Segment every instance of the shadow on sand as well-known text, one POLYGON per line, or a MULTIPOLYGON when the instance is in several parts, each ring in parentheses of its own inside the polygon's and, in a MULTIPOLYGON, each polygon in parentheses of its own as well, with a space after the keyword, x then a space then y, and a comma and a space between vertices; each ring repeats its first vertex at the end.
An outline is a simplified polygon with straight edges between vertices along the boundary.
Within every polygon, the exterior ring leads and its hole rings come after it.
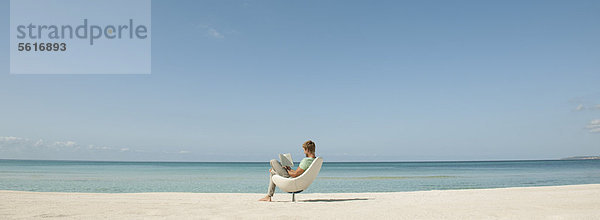
POLYGON ((347 198, 343 199, 318 199, 300 200, 297 201, 301 202, 342 202, 347 201, 364 200, 369 200, 369 198, 347 198))

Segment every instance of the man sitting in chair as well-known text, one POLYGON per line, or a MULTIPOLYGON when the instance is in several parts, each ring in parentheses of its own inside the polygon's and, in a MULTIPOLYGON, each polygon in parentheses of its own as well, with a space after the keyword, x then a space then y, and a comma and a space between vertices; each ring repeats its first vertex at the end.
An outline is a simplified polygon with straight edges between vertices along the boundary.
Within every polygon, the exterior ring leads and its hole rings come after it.
POLYGON ((268 190, 268 194, 263 198, 258 201, 268 201, 270 202, 275 190, 276 186, 272 179, 272 175, 279 175, 283 177, 290 177, 294 178, 300 176, 307 169, 308 169, 316 157, 315 154, 315 143, 310 140, 303 143, 302 147, 307 158, 302 159, 298 166, 297 170, 293 170, 293 169, 287 166, 283 167, 280 162, 275 159, 270 160, 271 169, 269 170, 270 174, 270 181, 268 190))

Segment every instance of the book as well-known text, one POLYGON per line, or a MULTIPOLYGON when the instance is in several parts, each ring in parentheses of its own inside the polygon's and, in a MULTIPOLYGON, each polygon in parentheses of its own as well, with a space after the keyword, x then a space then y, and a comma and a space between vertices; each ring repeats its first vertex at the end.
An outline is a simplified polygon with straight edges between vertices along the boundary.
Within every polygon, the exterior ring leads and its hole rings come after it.
POLYGON ((291 167, 289 168, 293 167, 293 162, 292 157, 290 153, 285 153, 287 154, 279 154, 279 158, 283 167, 288 166, 291 167))

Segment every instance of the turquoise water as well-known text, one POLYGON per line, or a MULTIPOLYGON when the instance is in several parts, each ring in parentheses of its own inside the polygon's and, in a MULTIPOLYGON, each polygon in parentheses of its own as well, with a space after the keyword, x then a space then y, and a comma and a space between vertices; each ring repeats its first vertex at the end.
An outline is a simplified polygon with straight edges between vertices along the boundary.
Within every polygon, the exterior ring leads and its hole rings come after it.
MULTIPOLYGON (((107 162, 61 161, 11 160, 0 160, 0 190, 42 191, 63 192, 101 192, 105 193, 122 192, 214 192, 237 193, 265 193, 268 185, 268 163, 143 162, 107 162)), ((386 192, 455 189, 464 189, 581 184, 600 183, 600 160, 546 160, 542 161, 499 161, 465 162, 361 162, 354 163, 325 162, 317 180, 305 191, 314 193, 339 192, 386 192)))

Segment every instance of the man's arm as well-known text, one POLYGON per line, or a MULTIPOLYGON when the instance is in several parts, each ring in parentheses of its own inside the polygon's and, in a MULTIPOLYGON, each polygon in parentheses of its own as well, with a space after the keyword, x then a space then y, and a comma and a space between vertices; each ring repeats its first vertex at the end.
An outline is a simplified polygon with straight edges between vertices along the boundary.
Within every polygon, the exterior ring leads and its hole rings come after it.
POLYGON ((301 168, 299 166, 297 170, 294 170, 288 167, 286 167, 287 171, 291 178, 292 177, 294 178, 299 176, 305 171, 301 168))

